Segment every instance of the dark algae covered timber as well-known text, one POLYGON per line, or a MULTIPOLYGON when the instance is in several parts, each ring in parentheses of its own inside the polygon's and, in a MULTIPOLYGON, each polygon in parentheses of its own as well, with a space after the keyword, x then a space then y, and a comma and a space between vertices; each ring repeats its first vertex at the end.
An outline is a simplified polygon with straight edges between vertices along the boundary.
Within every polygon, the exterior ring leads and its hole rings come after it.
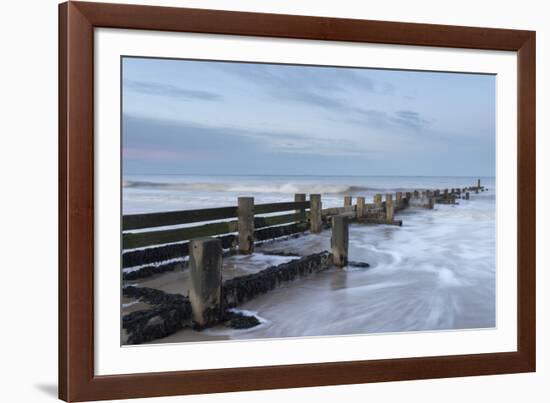
POLYGON ((277 266, 273 266, 256 273, 231 279, 225 282, 222 289, 222 299, 225 307, 232 308, 247 301, 260 294, 262 294, 274 289, 283 283, 292 281, 301 277, 306 277, 310 275, 328 269, 332 264, 332 255, 328 252, 323 252, 307 256, 277 266))

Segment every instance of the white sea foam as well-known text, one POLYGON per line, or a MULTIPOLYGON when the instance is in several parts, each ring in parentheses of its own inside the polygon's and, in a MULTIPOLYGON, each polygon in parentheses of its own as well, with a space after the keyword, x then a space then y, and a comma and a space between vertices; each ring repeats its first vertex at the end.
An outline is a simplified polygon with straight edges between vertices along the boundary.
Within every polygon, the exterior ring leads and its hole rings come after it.
POLYGON ((440 268, 437 272, 440 283, 444 286, 460 286, 465 284, 465 282, 461 280, 459 280, 455 274, 450 270, 445 268, 440 268))
POLYGON ((145 267, 152 267, 150 266, 156 267, 167 264, 180 262, 183 263, 187 261, 189 257, 182 257, 178 258, 174 258, 166 260, 159 262, 152 263, 148 263, 136 266, 128 267, 126 267, 122 269, 123 273, 130 273, 136 271, 145 267))
POLYGON ((350 186, 343 184, 324 184, 292 182, 275 184, 270 184, 268 181, 264 183, 248 183, 220 182, 216 183, 202 182, 166 182, 136 181, 127 180, 123 181, 123 188, 153 189, 179 191, 187 191, 191 192, 196 191, 221 192, 238 193, 269 193, 284 194, 307 193, 334 194, 354 193, 364 191, 377 190, 365 187, 357 186, 350 186))
POLYGON ((141 301, 137 300, 133 300, 135 301, 131 301, 127 303, 123 303, 122 306, 123 310, 124 309, 139 303, 141 301))

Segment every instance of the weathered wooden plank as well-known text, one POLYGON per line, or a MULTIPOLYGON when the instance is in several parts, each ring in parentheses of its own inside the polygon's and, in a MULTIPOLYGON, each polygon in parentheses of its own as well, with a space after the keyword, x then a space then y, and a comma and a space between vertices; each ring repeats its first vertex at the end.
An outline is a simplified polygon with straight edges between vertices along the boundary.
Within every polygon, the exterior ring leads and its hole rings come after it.
MULTIPOLYGON (((368 214, 363 218, 366 220, 386 220, 385 213, 381 214, 368 214)), ((361 221, 360 219, 359 221, 361 221)))
POLYGON ((265 217, 255 217, 255 228, 261 228, 290 223, 293 222, 302 222, 306 220, 306 213, 301 213, 297 214, 293 213, 289 214, 275 216, 265 217))
POLYGON ((457 204, 456 201, 457 200, 453 197, 451 198, 437 198, 435 201, 435 203, 440 204, 457 204))
POLYGON ((293 223, 288 225, 284 225, 271 227, 267 227, 259 229, 256 229, 254 236, 255 236, 255 241, 264 241, 273 239, 285 236, 293 235, 298 233, 307 231, 309 228, 308 223, 302 222, 304 223, 293 223))
POLYGON ((237 217, 237 206, 227 207, 177 211, 157 213, 139 214, 123 215, 123 230, 141 229, 154 227, 174 225, 215 220, 232 218, 237 217))
POLYGON ((254 197, 238 197, 238 245, 239 253, 244 254, 249 254, 253 253, 254 249, 254 197))
MULTIPOLYGON (((185 242, 158 246, 153 246, 145 249, 141 249, 123 252, 122 257, 122 264, 123 268, 155 263, 177 258, 188 256, 189 252, 189 241, 183 241, 185 242)), ((229 234, 216 237, 222 241, 222 247, 226 249, 234 248, 237 244, 237 235, 229 234)))
POLYGON ((364 216, 367 210, 365 206, 365 199, 366 198, 358 196, 360 197, 357 197, 356 207, 357 217, 360 218, 364 216))
MULTIPOLYGON (((187 256, 189 252, 189 242, 185 241, 181 243, 158 246, 131 251, 125 251, 122 256, 122 267, 130 267, 160 262, 168 260, 187 256)), ((308 227, 307 223, 296 223, 274 227, 267 227, 255 230, 255 241, 263 241, 302 232, 307 231, 308 227)), ((235 247, 237 243, 237 237, 232 234, 224 235, 218 237, 222 242, 222 247, 226 249, 235 247)))
POLYGON ((281 212, 295 210, 301 210, 310 208, 310 201, 304 201, 302 202, 286 202, 278 203, 258 204, 254 205, 254 214, 263 214, 277 212, 281 212))
POLYGON ((354 211, 348 211, 350 212, 346 212, 339 214, 341 215, 350 218, 348 219, 353 219, 357 217, 357 213, 354 211))
POLYGON ((376 224, 389 225, 402 226, 402 220, 388 220, 385 218, 372 218, 368 217, 363 219, 358 220, 359 223, 366 224, 376 224))
POLYGON ((356 210, 356 206, 354 205, 352 206, 339 207, 327 208, 322 210, 322 214, 323 216, 328 215, 337 215, 345 213, 350 213, 355 211, 356 210))
MULTIPOLYGON (((306 194, 304 193, 298 193, 294 195, 294 202, 306 202, 306 194)), ((301 213, 305 211, 305 209, 296 209, 295 212, 297 214, 301 213)))
POLYGON ((222 309, 220 309, 222 282, 222 248, 221 241, 215 238, 207 237, 208 238, 195 239, 191 241, 190 246, 189 258, 190 278, 189 299, 193 313, 194 323, 201 328, 219 319, 222 309))
POLYGON ((159 231, 154 231, 135 233, 123 233, 123 249, 130 249, 142 247, 183 241, 195 238, 222 234, 234 232, 238 231, 238 226, 237 221, 228 221, 224 222, 211 223, 198 226, 159 231))
MULTIPOLYGON (((179 211, 157 213, 133 214, 123 216, 123 230, 128 230, 150 228, 162 226, 167 226, 206 221, 224 219, 237 217, 237 206, 179 211)), ((287 211, 308 209, 311 206, 309 201, 301 202, 287 202, 279 203, 259 204, 254 206, 254 210, 255 214, 262 214, 287 211)))
POLYGON ((331 250, 332 251, 334 265, 338 267, 343 267, 347 265, 349 244, 349 224, 348 217, 342 215, 332 216, 331 250))
POLYGON ((322 230, 322 220, 323 222, 322 213, 322 201, 321 194, 310 194, 310 206, 309 217, 310 229, 311 233, 320 233, 322 230))

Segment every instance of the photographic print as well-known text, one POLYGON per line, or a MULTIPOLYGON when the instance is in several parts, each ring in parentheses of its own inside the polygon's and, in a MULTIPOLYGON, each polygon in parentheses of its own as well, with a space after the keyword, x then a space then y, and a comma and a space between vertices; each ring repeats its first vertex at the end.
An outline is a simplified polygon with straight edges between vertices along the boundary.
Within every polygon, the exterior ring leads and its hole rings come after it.
POLYGON ((72 401, 121 399, 532 372, 536 371, 536 35, 535 31, 354 19, 105 3, 71 2, 59 4, 58 281, 58 386, 60 400, 72 401))
POLYGON ((403 332, 417 332, 496 328, 495 124, 496 75, 366 68, 130 57, 121 60, 122 206, 121 307, 121 345, 226 341, 242 339, 337 336, 403 332))

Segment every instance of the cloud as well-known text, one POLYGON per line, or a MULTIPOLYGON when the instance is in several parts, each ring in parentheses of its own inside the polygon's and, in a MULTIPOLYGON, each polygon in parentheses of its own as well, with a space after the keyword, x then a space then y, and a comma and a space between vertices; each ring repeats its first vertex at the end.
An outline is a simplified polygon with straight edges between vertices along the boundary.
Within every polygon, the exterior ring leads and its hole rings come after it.
POLYGON ((192 100, 215 101, 221 100, 222 97, 218 94, 208 91, 187 89, 172 85, 159 83, 136 81, 124 81, 124 89, 143 94, 149 95, 170 97, 182 100, 192 100))
POLYGON ((287 94, 287 98, 293 100, 302 102, 307 104, 330 109, 334 110, 337 109, 339 110, 346 109, 345 105, 339 100, 333 97, 327 96, 322 95, 308 90, 298 90, 291 93, 287 94))
MULTIPOLYGON (((298 102, 312 106, 342 110, 346 108, 346 104, 340 98, 346 98, 349 93, 350 88, 367 92, 377 92, 379 86, 371 79, 365 75, 349 69, 333 67, 309 66, 287 66, 273 65, 227 64, 223 66, 223 71, 237 76, 242 80, 253 84, 260 88, 261 92, 265 93, 278 100, 286 100, 298 102)), ((391 84, 387 83, 381 86, 383 92, 391 91, 391 84)))
POLYGON ((168 150, 174 152, 181 151, 187 153, 191 152, 219 150, 229 153, 244 148, 258 148, 258 140, 254 139, 248 140, 241 140, 233 135, 234 130, 227 128, 205 126, 190 122, 181 122, 162 119, 138 117, 130 115, 123 115, 123 145, 125 150, 168 150))
POLYGON ((358 88, 368 91, 375 91, 375 83, 368 77, 347 68, 326 67, 318 66, 285 65, 239 64, 234 64, 228 63, 223 66, 223 71, 237 76, 248 81, 252 81, 263 87, 282 88, 287 88, 293 90, 300 88, 314 89, 321 91, 339 91, 346 90, 351 84, 354 88, 358 88))
POLYGON ((364 69, 353 70, 331 67, 325 68, 321 67, 295 66, 226 64, 222 69, 261 88, 262 92, 268 94, 279 101, 295 101, 310 107, 323 108, 325 118, 332 121, 343 121, 357 126, 394 129, 398 127, 417 132, 428 126, 432 122, 417 112, 407 110, 385 111, 357 107, 347 101, 350 97, 350 91, 360 91, 391 96, 397 94, 394 84, 388 81, 376 82, 367 76, 370 70, 364 69))
POLYGON ((418 112, 407 110, 401 110, 396 112, 394 116, 391 117, 391 121, 399 125, 412 130, 418 131, 422 129, 431 124, 431 121, 423 118, 421 116, 418 112))
POLYGON ((371 109, 366 109, 356 108, 355 111, 355 115, 346 121, 355 125, 362 126, 372 127, 377 128, 387 128, 391 125, 389 116, 387 112, 379 110, 371 109))
POLYGON ((390 111, 386 111, 374 109, 352 108, 348 108, 349 113, 347 117, 331 118, 330 120, 336 122, 344 122, 355 126, 373 128, 384 130, 390 130, 393 132, 404 129, 408 132, 419 132, 428 128, 432 122, 431 120, 423 117, 420 113, 408 110, 390 111))
POLYGON ((191 122, 173 121, 137 117, 129 115, 124 115, 123 132, 125 154, 129 157, 156 159, 164 157, 168 159, 179 156, 185 157, 191 153, 197 156, 235 153, 233 155, 261 153, 274 153, 303 154, 319 156, 343 156, 364 155, 376 147, 371 144, 367 147, 362 146, 352 139, 346 138, 322 138, 315 134, 272 130, 253 130, 241 128, 222 126, 207 126, 191 122))
POLYGON ((395 87, 392 83, 385 81, 387 82, 383 82, 381 85, 382 94, 387 95, 395 95, 396 92, 395 87))
MULTIPOLYGON (((404 130, 363 130, 354 137, 346 137, 347 132, 337 132, 331 137, 319 137, 317 133, 306 133, 277 130, 255 130, 224 126, 208 126, 195 123, 123 115, 123 158, 125 172, 152 173, 156 172, 205 174, 258 173, 283 174, 348 174, 352 172, 362 172, 366 174, 409 174, 413 172, 428 172, 443 161, 450 171, 472 165, 468 163, 472 155, 476 155, 476 164, 492 165, 494 161, 493 147, 490 143, 471 152, 471 140, 455 134, 435 132, 429 129, 422 133, 422 140, 417 136, 406 135, 404 130), (386 164, 390 160, 400 163, 386 164)), ((411 111, 401 111, 392 115, 374 110, 367 110, 365 115, 387 122, 399 115, 402 119, 415 121, 418 117, 411 111)))

